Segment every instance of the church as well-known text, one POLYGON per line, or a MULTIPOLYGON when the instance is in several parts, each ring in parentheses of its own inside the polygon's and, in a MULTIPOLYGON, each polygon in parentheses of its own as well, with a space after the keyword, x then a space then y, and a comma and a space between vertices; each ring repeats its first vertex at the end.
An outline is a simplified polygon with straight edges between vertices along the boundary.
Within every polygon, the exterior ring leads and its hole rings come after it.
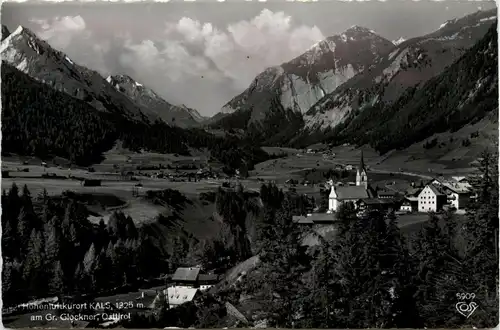
POLYGON ((360 163, 357 169, 356 178, 356 186, 338 186, 332 185, 331 190, 329 196, 329 202, 328 213, 336 212, 342 203, 352 202, 356 205, 357 202, 361 200, 366 200, 376 198, 376 195, 374 191, 368 183, 368 177, 366 168, 364 162, 363 153, 361 153, 361 158, 360 163))

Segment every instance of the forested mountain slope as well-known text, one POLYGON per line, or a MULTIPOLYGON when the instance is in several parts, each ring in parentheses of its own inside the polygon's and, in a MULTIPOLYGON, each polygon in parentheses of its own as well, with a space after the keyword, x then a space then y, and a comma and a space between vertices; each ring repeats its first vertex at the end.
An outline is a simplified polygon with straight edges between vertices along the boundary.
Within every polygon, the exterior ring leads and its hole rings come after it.
POLYGON ((488 113, 498 108, 498 73, 497 24, 495 23, 480 41, 440 75, 430 80, 421 87, 408 89, 394 104, 386 107, 382 104, 369 107, 357 115, 353 113, 345 122, 332 130, 327 141, 337 144, 348 143, 364 144, 368 143, 382 153, 395 149, 405 148, 428 137, 433 134, 450 130, 455 131, 464 126, 481 120, 488 113))
POLYGON ((126 115, 98 111, 87 103, 55 89, 28 76, 10 65, 2 62, 2 151, 46 158, 57 156, 67 158, 79 165, 87 165, 101 161, 102 152, 109 150, 117 139, 121 139, 126 147, 135 150, 144 149, 164 153, 189 154, 189 148, 207 148, 214 158, 218 159, 230 169, 237 169, 244 164, 250 168, 256 163, 267 159, 268 155, 259 148, 245 143, 235 138, 219 138, 200 129, 186 129, 170 126, 160 121, 150 124, 144 122, 132 120, 126 115))
POLYGON ((40 39, 29 29, 20 26, 1 42, 0 51, 2 61, 7 63, 38 81, 48 85, 54 89, 68 94, 73 97, 84 101, 99 111, 120 115, 136 121, 149 122, 154 122, 158 117, 147 109, 141 108, 126 96, 119 92, 97 72, 75 63, 65 54, 51 47, 47 42, 40 39))

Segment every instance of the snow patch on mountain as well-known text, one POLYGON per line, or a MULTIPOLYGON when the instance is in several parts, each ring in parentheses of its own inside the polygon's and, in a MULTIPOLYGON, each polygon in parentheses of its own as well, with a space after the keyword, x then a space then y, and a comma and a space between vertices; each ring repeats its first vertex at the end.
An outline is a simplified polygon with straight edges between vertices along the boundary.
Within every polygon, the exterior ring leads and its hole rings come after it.
POLYGON ((402 37, 398 38, 400 39, 394 40, 391 42, 396 46, 397 46, 406 41, 406 39, 402 37))
POLYGON ((480 19, 480 22, 483 22, 496 19, 498 17, 496 16, 490 16, 492 17, 488 17, 486 18, 480 19))
POLYGON ((68 56, 65 56, 65 60, 71 64, 75 64, 74 63, 68 56))

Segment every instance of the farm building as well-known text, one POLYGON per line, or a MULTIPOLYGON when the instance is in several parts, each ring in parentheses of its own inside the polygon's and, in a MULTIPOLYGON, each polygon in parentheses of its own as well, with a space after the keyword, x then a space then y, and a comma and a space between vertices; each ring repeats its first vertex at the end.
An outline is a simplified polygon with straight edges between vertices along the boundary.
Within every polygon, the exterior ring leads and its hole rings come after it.
POLYGON ((172 277, 172 281, 175 285, 179 285, 195 287, 198 285, 198 280, 199 274, 201 269, 197 267, 181 267, 176 269, 176 271, 172 277))
POLYGON ((101 180, 95 179, 85 179, 82 181, 82 185, 85 186, 90 187, 101 186, 101 180))
POLYGON ((176 271, 172 276, 171 280, 171 284, 175 287, 185 287, 198 288, 201 290, 205 290, 218 283, 219 281, 219 276, 212 274, 200 274, 201 269, 198 267, 179 267, 176 271))
POLYGON ((432 182, 435 186, 440 187, 443 192, 447 195, 447 202, 449 205, 457 210, 461 210, 466 208, 469 204, 471 200, 472 188, 468 181, 466 177, 453 177, 448 180, 441 178, 432 180, 432 182))
POLYGON ((402 203, 399 209, 400 211, 407 212, 411 212, 416 209, 418 208, 418 199, 417 202, 417 206, 415 209, 413 204, 412 206, 412 202, 410 199, 406 198, 405 198, 402 203))
POLYGON ((218 275, 214 274, 199 274, 198 282, 200 291, 204 291, 207 290, 219 282, 220 278, 218 275))
POLYGON ((195 297, 201 293, 200 289, 188 287, 170 287, 163 291, 166 296, 170 308, 174 308, 182 304, 192 301, 195 297))
POLYGON ((395 198, 397 194, 395 191, 387 189, 382 189, 377 191, 377 197, 383 199, 391 199, 395 198))
POLYGON ((467 188, 460 184, 454 184, 452 185, 444 185, 444 190, 447 194, 447 198, 448 204, 458 210, 464 209, 468 206, 471 201, 471 191, 467 188))

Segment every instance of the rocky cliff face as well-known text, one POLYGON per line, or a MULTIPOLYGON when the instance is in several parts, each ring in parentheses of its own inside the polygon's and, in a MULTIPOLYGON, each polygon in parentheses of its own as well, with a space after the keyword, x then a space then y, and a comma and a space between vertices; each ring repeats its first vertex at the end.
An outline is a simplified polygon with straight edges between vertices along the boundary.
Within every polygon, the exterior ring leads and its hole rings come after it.
POLYGON ((393 46, 391 42, 379 36, 372 31, 362 27, 354 26, 341 34, 327 38, 313 46, 303 54, 288 62, 278 66, 269 68, 257 76, 247 90, 234 98, 225 105, 221 112, 226 114, 244 110, 252 109, 251 121, 262 120, 266 116, 271 100, 278 98, 281 105, 284 109, 304 113, 314 104, 325 95, 333 91, 356 74, 364 70, 377 61, 393 46))

